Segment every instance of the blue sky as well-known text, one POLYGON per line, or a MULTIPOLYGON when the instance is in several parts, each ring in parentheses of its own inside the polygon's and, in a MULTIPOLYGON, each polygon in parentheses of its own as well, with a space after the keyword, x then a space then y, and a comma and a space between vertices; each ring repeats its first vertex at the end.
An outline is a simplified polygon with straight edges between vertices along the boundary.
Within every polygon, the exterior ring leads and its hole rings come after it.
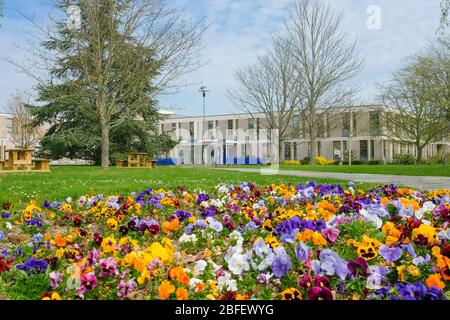
MULTIPOLYGON (((208 86, 211 91, 207 99, 207 114, 219 114, 241 112, 238 108, 232 105, 225 95, 227 89, 233 88, 237 85, 232 75, 235 71, 252 63, 257 55, 267 47, 272 32, 280 28, 289 0, 168 0, 169 5, 177 8, 184 9, 189 16, 195 17, 206 16, 211 25, 205 37, 205 46, 200 59, 206 64, 188 77, 192 85, 173 95, 161 98, 160 105, 162 109, 173 108, 178 114, 193 115, 200 115, 202 111, 202 101, 198 88, 202 85, 208 86)), ((365 68, 356 81, 362 89, 359 98, 361 102, 368 103, 376 102, 376 91, 375 84, 389 79, 390 74, 404 63, 405 58, 424 49, 428 42, 434 39, 440 16, 439 0, 315 0, 330 2, 344 13, 344 30, 350 39, 358 39, 361 55, 365 57, 365 68), (368 30, 366 23, 369 16, 366 9, 371 5, 377 5, 381 10, 381 30, 368 30)), ((21 15, 19 11, 44 21, 49 13, 54 12, 46 0, 5 0, 4 15, 0 32, 0 57, 10 57, 19 62, 25 62, 24 51, 16 47, 31 41, 30 34, 34 27, 21 15)), ((10 95, 17 89, 23 90, 33 88, 34 81, 3 60, 0 60, 0 108, 4 106, 10 95)))

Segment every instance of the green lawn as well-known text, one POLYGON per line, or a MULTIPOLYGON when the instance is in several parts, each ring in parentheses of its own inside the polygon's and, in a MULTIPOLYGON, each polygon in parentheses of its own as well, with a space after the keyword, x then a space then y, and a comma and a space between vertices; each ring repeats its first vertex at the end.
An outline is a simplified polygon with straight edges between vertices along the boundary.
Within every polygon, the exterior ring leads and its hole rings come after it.
MULTIPOLYGON (((332 172, 355 173, 380 174, 393 175, 425 176, 443 176, 450 177, 450 164, 445 165, 357 165, 347 166, 331 165, 327 166, 311 165, 292 166, 286 165, 281 165, 279 169, 286 170, 306 171, 321 172, 332 172)), ((263 166, 258 166, 238 166, 236 167, 255 168, 260 168, 263 166)))
MULTIPOLYGON (((313 179, 288 176, 264 176, 257 173, 245 173, 198 168, 174 167, 158 167, 154 170, 146 169, 121 169, 113 168, 105 172, 96 167, 69 166, 65 167, 51 167, 52 173, 32 173, 4 174, 0 175, 0 204, 7 201, 15 203, 23 203, 33 199, 40 201, 47 199, 51 201, 59 201, 64 200, 68 197, 75 199, 85 194, 127 194, 142 191, 148 188, 169 188, 174 189, 181 185, 190 190, 200 188, 204 190, 211 190, 220 183, 239 183, 245 181, 250 181, 262 185, 274 183, 286 183, 290 182, 294 184, 301 183, 313 179)), ((328 179, 314 179, 315 182, 324 183, 334 183, 343 181, 328 179)), ((366 184, 361 187, 368 187, 366 184)))

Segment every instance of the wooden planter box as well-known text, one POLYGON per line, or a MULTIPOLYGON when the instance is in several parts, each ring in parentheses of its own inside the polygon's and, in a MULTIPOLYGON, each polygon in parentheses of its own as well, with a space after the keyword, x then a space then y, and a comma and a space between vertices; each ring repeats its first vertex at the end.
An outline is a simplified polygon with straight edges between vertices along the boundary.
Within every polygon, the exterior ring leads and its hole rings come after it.
POLYGON ((117 160, 116 163, 116 167, 127 167, 127 161, 119 160, 117 160))
POLYGON ((36 159, 38 160, 33 160, 34 168, 34 170, 39 171, 46 172, 50 172, 50 164, 51 160, 45 159, 36 159))

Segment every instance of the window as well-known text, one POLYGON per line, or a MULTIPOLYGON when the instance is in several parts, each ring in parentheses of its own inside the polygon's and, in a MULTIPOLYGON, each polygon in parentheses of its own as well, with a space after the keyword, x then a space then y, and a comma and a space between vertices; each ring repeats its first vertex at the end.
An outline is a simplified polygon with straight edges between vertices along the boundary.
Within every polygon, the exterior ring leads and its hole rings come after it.
POLYGON ((255 119, 251 118, 249 119, 248 120, 248 129, 255 129, 255 119))
POLYGON ((190 161, 191 159, 191 164, 195 164, 195 148, 193 144, 190 149, 190 154, 191 158, 190 161))
POLYGON ((195 137, 194 136, 194 122, 190 122, 189 125, 189 130, 191 138, 195 137))
POLYGON ((297 127, 300 123, 300 119, 299 115, 294 115, 292 119, 292 123, 294 127, 297 127))
POLYGON ((286 160, 290 160, 291 158, 291 143, 287 142, 285 144, 285 158, 286 160))
POLYGON ((327 118, 326 114, 323 114, 323 113, 319 115, 318 124, 319 137, 322 138, 326 138, 327 136, 328 131, 327 128, 328 127, 327 122, 327 118))
POLYGON ((375 144, 374 142, 376 141, 372 140, 370 141, 371 145, 371 159, 373 160, 375 157, 375 144))
POLYGON ((208 121, 208 129, 211 130, 213 129, 214 125, 214 121, 208 121))
POLYGON ((321 156, 321 144, 320 140, 317 144, 317 155, 320 156, 321 156))
POLYGON ((11 118, 7 118, 6 121, 6 128, 8 129, 12 129, 13 125, 13 119, 11 118))
POLYGON ((369 112, 369 132, 370 136, 379 136, 380 134, 380 112, 376 111, 378 112, 369 112))
POLYGON ((333 160, 341 160, 341 145, 340 141, 333 141, 333 160))
POLYGON ((352 126, 350 129, 350 113, 348 112, 347 112, 342 114, 342 136, 345 137, 349 137, 350 133, 352 137, 357 135, 357 118, 355 113, 351 114, 352 122, 352 126))
POLYGON ((301 124, 301 138, 304 139, 306 138, 306 121, 303 117, 301 124))
POLYGON ((234 120, 228 120, 228 129, 231 130, 233 129, 234 125, 234 120))
POLYGON ((331 135, 331 128, 329 119, 329 115, 327 113, 325 116, 325 125, 326 137, 328 137, 328 139, 331 135))
POLYGON ((350 118, 349 113, 343 113, 342 116, 342 124, 343 122, 342 131, 342 136, 345 137, 349 137, 350 129, 350 118))
POLYGON ((177 126, 176 127, 176 123, 172 123, 172 131, 175 131, 177 126))
POLYGON ((360 140, 360 160, 368 160, 368 141, 366 140, 360 140))

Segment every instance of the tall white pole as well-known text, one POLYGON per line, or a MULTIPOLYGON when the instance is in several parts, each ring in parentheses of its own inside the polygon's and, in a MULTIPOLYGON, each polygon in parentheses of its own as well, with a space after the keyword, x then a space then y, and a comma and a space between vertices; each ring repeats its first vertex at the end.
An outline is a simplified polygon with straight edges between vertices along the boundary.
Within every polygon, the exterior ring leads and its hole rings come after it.
POLYGON ((206 128, 206 92, 203 92, 203 121, 202 140, 202 161, 205 167, 206 167, 206 162, 204 157, 205 141, 204 136, 206 128))

